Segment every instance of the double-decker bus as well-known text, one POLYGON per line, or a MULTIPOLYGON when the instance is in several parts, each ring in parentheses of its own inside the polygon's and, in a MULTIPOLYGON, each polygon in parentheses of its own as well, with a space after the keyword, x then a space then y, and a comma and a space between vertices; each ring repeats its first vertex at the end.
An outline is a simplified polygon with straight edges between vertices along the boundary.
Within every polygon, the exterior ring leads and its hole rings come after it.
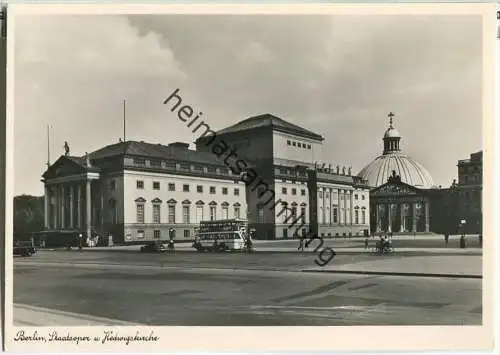
POLYGON ((201 221, 196 233, 196 240, 193 246, 200 251, 208 251, 241 250, 247 248, 251 245, 251 237, 248 228, 248 224, 246 220, 238 219, 228 219, 225 220, 201 221))

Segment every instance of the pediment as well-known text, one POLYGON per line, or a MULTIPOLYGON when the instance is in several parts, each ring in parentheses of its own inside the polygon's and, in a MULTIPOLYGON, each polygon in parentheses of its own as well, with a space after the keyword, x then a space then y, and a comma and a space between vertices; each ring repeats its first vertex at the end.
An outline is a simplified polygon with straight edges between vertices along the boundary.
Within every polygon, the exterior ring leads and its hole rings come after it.
POLYGON ((62 156, 51 165, 42 176, 46 179, 48 179, 67 176, 80 174, 86 172, 86 167, 78 162, 78 158, 62 156))
POLYGON ((400 182, 393 183, 389 182, 373 190, 370 195, 373 196, 385 196, 389 195, 393 196, 408 195, 421 195, 421 190, 410 185, 400 182))

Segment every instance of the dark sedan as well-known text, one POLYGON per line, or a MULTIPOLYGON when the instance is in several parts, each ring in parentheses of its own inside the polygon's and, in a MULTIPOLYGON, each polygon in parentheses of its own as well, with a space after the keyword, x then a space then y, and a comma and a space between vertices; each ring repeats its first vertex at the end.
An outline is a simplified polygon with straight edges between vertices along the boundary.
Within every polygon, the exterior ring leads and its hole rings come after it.
POLYGON ((30 242, 14 241, 13 255, 26 256, 30 256, 36 253, 36 250, 32 243, 30 242))
POLYGON ((163 244, 159 243, 150 243, 141 247, 140 251, 143 252, 149 252, 153 253, 158 252, 163 252, 167 251, 166 247, 163 244))

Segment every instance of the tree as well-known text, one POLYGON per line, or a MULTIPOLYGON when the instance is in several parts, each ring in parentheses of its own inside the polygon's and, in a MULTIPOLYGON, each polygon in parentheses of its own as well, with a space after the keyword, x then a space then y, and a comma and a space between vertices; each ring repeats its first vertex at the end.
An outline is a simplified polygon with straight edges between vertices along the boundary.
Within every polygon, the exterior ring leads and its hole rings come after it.
POLYGON ((42 231, 44 227, 44 197, 42 196, 21 195, 14 197, 14 219, 13 223, 14 235, 14 239, 21 239, 25 240, 30 239, 32 233, 42 231))

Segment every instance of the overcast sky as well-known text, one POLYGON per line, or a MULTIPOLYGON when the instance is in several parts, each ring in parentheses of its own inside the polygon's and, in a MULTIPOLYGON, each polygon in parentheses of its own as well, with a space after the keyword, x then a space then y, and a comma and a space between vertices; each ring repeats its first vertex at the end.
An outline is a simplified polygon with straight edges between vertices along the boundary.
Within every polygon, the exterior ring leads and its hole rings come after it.
POLYGON ((328 163, 351 166, 355 174, 382 152, 382 136, 388 124, 387 112, 396 112, 395 125, 402 135, 401 148, 426 167, 438 185, 448 186, 456 174, 457 161, 482 148, 481 126, 482 50, 481 18, 473 16, 345 16, 196 16, 192 15, 156 16, 25 16, 15 18, 15 194, 43 194, 43 185, 40 181, 47 158, 46 124, 52 124, 51 162, 64 153, 64 141, 68 141, 72 155, 81 155, 117 141, 122 135, 122 100, 127 99, 127 138, 165 144, 175 141, 192 142, 196 137, 161 103, 174 89, 180 88, 184 101, 203 113, 204 119, 215 131, 256 114, 270 113, 325 136, 323 158, 328 163))

